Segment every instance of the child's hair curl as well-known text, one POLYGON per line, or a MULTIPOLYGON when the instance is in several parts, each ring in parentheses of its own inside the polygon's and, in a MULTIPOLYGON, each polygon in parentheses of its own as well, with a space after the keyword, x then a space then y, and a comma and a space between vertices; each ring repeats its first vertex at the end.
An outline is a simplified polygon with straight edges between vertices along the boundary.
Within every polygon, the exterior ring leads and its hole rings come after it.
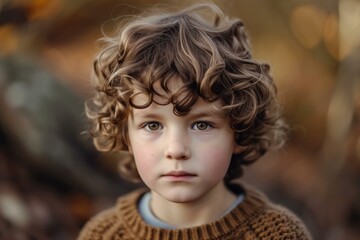
MULTIPOLYGON (((214 4, 198 4, 179 12, 171 14, 160 14, 136 18, 124 25, 116 36, 103 38, 105 46, 94 62, 94 79, 96 83, 96 94, 91 101, 95 104, 86 106, 86 113, 92 124, 91 132, 97 149, 103 151, 128 151, 129 142, 127 134, 127 121, 132 108, 146 108, 159 97, 174 105, 174 113, 178 115, 186 115, 199 97, 208 102, 220 100, 224 103, 221 110, 230 120, 231 127, 235 132, 236 143, 243 147, 243 152, 234 155, 224 181, 228 182, 242 175, 242 166, 252 163, 265 153, 271 147, 278 147, 283 144, 286 134, 286 125, 281 118, 280 107, 276 99, 276 87, 269 73, 269 66, 255 61, 252 56, 243 23, 240 19, 229 20, 214 4), (147 95, 149 100, 145 105, 137 106, 133 100, 138 93, 147 95), (212 24, 198 13, 203 9, 207 9, 215 16, 212 24), (183 82, 181 87, 173 93, 169 89, 169 82, 173 79, 183 82)), ((131 179, 138 179, 139 177, 133 160, 125 160, 121 161, 121 173, 131 179)))

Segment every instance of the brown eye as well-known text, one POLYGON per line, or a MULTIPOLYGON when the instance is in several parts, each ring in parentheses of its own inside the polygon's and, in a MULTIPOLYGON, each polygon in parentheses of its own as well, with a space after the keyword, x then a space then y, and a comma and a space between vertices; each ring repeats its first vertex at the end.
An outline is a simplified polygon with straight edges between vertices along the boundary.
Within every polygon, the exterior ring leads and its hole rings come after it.
POLYGON ((209 129, 207 128, 211 127, 209 123, 205 122, 196 122, 193 126, 194 129, 197 130, 203 131, 209 129))
POLYGON ((145 125, 145 129, 149 131, 156 131, 160 129, 161 127, 160 123, 156 122, 150 122, 145 125))

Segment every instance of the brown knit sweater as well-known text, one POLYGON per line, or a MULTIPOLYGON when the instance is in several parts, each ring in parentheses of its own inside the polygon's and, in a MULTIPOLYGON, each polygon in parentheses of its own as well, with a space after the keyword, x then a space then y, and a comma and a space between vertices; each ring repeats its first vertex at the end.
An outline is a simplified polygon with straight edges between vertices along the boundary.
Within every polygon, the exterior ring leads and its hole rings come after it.
POLYGON ((84 227, 79 236, 78 240, 183 240, 202 240, 206 239, 219 240, 258 240, 262 239, 266 240, 275 239, 273 240, 311 239, 310 235, 303 224, 295 215, 285 208, 273 204, 262 194, 253 188, 245 187, 244 190, 245 198, 236 208, 226 215, 215 222, 196 227, 175 230, 167 229, 155 228, 145 223, 142 219, 137 208, 137 204, 142 195, 147 190, 139 190, 119 198, 118 203, 114 207, 99 214, 90 220, 84 227))

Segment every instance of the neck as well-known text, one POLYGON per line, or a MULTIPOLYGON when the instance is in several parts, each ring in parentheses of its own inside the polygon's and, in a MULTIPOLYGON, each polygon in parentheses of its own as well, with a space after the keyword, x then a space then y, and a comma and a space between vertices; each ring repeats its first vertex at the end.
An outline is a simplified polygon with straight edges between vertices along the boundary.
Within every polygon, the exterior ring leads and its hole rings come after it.
POLYGON ((219 183, 216 187, 199 198, 193 201, 183 203, 173 202, 167 200, 155 192, 152 192, 152 197, 150 206, 155 216, 164 222, 169 224, 178 228, 185 228, 202 225, 208 223, 215 221, 221 217, 231 205, 236 198, 236 197, 231 191, 227 189, 223 183, 219 183))

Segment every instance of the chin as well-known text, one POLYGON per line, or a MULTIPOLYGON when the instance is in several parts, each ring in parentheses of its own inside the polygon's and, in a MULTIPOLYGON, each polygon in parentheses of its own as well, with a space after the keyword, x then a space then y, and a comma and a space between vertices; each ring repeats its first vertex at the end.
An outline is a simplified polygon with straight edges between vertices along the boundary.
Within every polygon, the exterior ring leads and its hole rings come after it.
POLYGON ((177 203, 189 203, 195 201, 200 197, 193 193, 193 190, 192 192, 178 191, 174 191, 176 192, 164 193, 160 195, 165 199, 170 202, 177 203))

